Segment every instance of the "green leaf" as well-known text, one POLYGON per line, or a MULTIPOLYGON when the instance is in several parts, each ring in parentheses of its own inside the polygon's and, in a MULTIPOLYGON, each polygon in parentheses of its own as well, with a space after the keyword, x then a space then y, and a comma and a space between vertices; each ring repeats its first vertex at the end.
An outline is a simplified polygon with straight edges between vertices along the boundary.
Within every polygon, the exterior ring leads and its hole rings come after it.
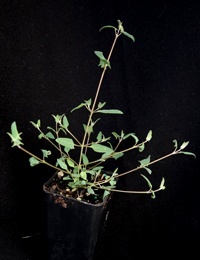
POLYGON ((151 198, 154 199, 156 198, 155 193, 152 189, 151 191, 151 198))
POLYGON ((191 155, 195 157, 196 159, 196 155, 194 153, 185 151, 180 151, 179 154, 181 153, 187 155, 191 155))
POLYGON ((125 32, 124 31, 124 27, 123 29, 122 22, 119 20, 117 20, 118 24, 118 29, 120 32, 121 33, 125 32))
POLYGON ((80 108, 85 106, 85 103, 82 103, 80 104, 71 110, 72 113, 74 110, 80 109, 80 108))
POLYGON ((166 188, 164 184, 165 184, 165 179, 163 177, 160 184, 160 188, 163 190, 166 188))
POLYGON ((57 116, 53 115, 52 115, 55 121, 55 122, 60 124, 61 122, 61 118, 62 120, 63 115, 55 115, 57 116))
POLYGON ((85 171, 81 171, 80 175, 82 179, 87 180, 87 173, 85 171))
POLYGON ((150 141, 152 138, 152 130, 150 130, 147 135, 146 140, 146 141, 150 141))
POLYGON ((62 161, 64 160, 59 159, 57 159, 57 165, 59 165, 62 169, 67 170, 68 169, 66 163, 62 161))
POLYGON ((122 32, 126 37, 130 38, 134 43, 135 41, 135 40, 134 36, 124 31, 122 32))
POLYGON ((48 132, 45 136, 50 139, 55 139, 54 135, 50 132, 48 132))
POLYGON ((30 122, 35 128, 39 129, 41 126, 41 122, 39 118, 37 122, 37 123, 32 122, 34 121, 30 121, 30 122))
POLYGON ((110 68, 111 68, 110 63, 104 56, 102 52, 100 51, 94 51, 95 55, 100 59, 99 66, 102 68, 104 68, 108 66, 110 68))
POLYGON ((67 129, 69 125, 69 124, 68 120, 66 116, 63 116, 63 122, 62 123, 65 129, 67 129))
POLYGON ((92 169, 95 171, 99 171, 103 169, 105 167, 101 166, 97 166, 92 169))
POLYGON ((74 149, 74 143, 72 139, 71 138, 67 138, 61 137, 59 138, 58 139, 57 137, 56 142, 63 146, 67 147, 69 149, 74 149))
POLYGON ((89 162, 89 161, 86 155, 84 154, 82 154, 82 156, 83 164, 87 165, 89 162))
POLYGON ((73 189, 74 192, 77 188, 78 188, 76 184, 74 182, 70 182, 69 181, 68 186, 73 189))
POLYGON ((51 130, 52 132, 56 133, 56 130, 53 128, 49 126, 47 126, 47 129, 51 130))
POLYGON ((33 157, 29 158, 30 167, 31 165, 32 167, 37 165, 40 164, 40 161, 33 157))
POLYGON ((98 113, 109 114, 123 114, 123 112, 119 110, 115 109, 104 109, 103 110, 99 110, 95 111, 98 113))
POLYGON ((123 140, 128 139, 126 138, 131 137, 135 139, 135 143, 138 143, 139 140, 137 136, 133 133, 129 133, 129 134, 124 135, 123 140))
POLYGON ((67 176, 65 176, 64 175, 63 180, 71 180, 71 178, 68 174, 67 176))
POLYGON ((11 133, 7 132, 7 133, 10 137, 11 138, 11 142, 13 143, 12 147, 16 146, 20 147, 19 146, 24 144, 21 142, 22 138, 21 139, 20 135, 23 134, 18 132, 16 122, 14 121, 11 125, 11 133))
POLYGON ((148 166, 148 165, 150 161, 150 154, 148 157, 144 159, 139 161, 142 167, 144 167, 148 166))
POLYGON ((117 168, 113 171, 112 176, 117 176, 118 175, 117 171, 118 173, 118 168, 117 168))
POLYGON ((109 192, 111 191, 105 190, 103 195, 103 199, 109 195, 111 193, 109 192))
POLYGON ((69 158, 67 158, 67 164, 71 167, 73 168, 74 166, 74 162, 69 158))
POLYGON ((110 181, 111 182, 109 182, 113 189, 114 188, 116 187, 116 181, 113 177, 110 181))
POLYGON ((97 141, 101 141, 103 136, 102 132, 100 131, 97 136, 97 141))
POLYGON ((144 150, 145 146, 145 144, 143 142, 139 147, 139 152, 142 152, 144 150))
POLYGON ((174 144, 175 150, 177 150, 178 146, 177 140, 173 140, 174 144))
POLYGON ((181 151, 182 150, 189 144, 189 140, 188 142, 183 142, 183 143, 180 147, 181 151))
POLYGON ((84 100, 86 106, 89 107, 91 106, 92 100, 91 98, 87 100, 84 100))
POLYGON ((102 153, 110 154, 114 152, 113 149, 112 149, 109 147, 99 144, 94 143, 90 146, 95 152, 102 153))
POLYGON ((150 181, 145 175, 141 174, 141 175, 146 181, 150 189, 152 189, 152 185, 150 181))
POLYGON ((87 193, 90 194, 94 195, 95 194, 94 190, 90 187, 88 188, 87 189, 87 193))
POLYGON ((103 102, 99 102, 98 105, 98 109, 100 109, 105 106, 106 102, 101 103, 103 102))
POLYGON ((93 132, 93 126, 91 125, 87 127, 85 126, 87 125, 83 124, 84 131, 90 134, 93 132))
POLYGON ((117 28, 113 26, 109 25, 107 25, 102 27, 101 26, 100 31, 106 28, 111 28, 115 30, 117 30, 117 28))
POLYGON ((124 153, 122 152, 117 152, 115 153, 114 153, 112 157, 116 160, 124 155, 124 153))
POLYGON ((51 151, 49 150, 42 149, 43 157, 43 158, 47 158, 50 154, 51 156, 51 151))
POLYGON ((117 139, 121 138, 120 137, 120 135, 115 132, 112 132, 112 135, 117 139))
POLYGON ((73 173, 72 176, 75 183, 77 180, 79 180, 79 174, 77 173, 73 173))
POLYGON ((147 168, 149 167, 144 167, 144 168, 150 175, 152 173, 151 169, 147 168))
POLYGON ((87 170, 86 173, 91 175, 94 176, 95 176, 95 173, 97 173, 93 170, 87 170))
POLYGON ((70 148, 65 146, 64 149, 64 151, 67 155, 68 153, 71 149, 70 148))
POLYGON ((45 137, 46 136, 42 133, 41 132, 38 136, 39 139, 41 139, 45 137))

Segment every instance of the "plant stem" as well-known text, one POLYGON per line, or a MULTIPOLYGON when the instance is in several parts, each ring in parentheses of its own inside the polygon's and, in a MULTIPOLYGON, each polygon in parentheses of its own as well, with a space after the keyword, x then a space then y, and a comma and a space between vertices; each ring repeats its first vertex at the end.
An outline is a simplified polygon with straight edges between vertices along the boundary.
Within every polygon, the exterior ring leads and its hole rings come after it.
POLYGON ((128 174, 132 172, 134 172, 140 169, 142 169, 149 166, 150 165, 151 165, 158 162, 159 161, 163 160, 171 156, 178 154, 180 150, 176 150, 178 151, 173 151, 173 152, 168 154, 153 161, 152 161, 145 165, 138 166, 138 167, 122 173, 117 175, 117 176, 114 177, 117 178, 128 174))
MULTIPOLYGON (((92 119, 92 117, 94 113, 97 101, 102 84, 107 67, 107 65, 104 66, 99 82, 95 96, 93 103, 88 120, 85 131, 82 142, 81 147, 79 161, 79 165, 81 165, 82 156, 85 145, 88 129, 92 119)), ((109 61, 111 57, 112 53, 116 43, 117 39, 120 35, 121 34, 115 33, 115 37, 111 48, 108 56, 107 61, 109 61)), ((88 138, 86 146, 87 146, 88 142, 89 144, 89 139, 88 138)), ((80 172, 80 169, 77 170, 80 172)))
POLYGON ((131 190, 120 190, 116 189, 104 188, 96 186, 98 189, 102 189, 105 190, 105 189, 111 192, 118 192, 123 193, 138 194, 149 194, 153 192, 156 193, 154 192, 158 192, 163 189, 161 188, 160 188, 153 190, 150 189, 146 191, 137 191, 133 190, 135 191, 131 190))

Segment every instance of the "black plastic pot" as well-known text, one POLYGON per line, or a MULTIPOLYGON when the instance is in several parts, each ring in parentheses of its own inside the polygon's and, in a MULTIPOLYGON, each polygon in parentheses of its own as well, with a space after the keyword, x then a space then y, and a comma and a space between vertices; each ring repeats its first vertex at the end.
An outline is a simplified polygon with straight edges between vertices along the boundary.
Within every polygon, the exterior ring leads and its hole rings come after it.
POLYGON ((48 191, 47 188, 54 176, 43 185, 43 189, 46 195, 47 214, 47 218, 46 222, 47 224, 48 256, 48 260, 94 260, 95 249, 96 250, 105 226, 109 210, 109 203, 111 196, 107 197, 104 202, 97 204, 91 204, 83 202, 57 194, 48 191))

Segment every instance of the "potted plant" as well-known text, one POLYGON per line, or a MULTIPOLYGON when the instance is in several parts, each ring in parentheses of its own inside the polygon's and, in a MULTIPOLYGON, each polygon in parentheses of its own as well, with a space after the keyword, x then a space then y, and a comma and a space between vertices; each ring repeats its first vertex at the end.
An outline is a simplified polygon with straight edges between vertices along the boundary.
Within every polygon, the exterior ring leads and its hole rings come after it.
POLYGON ((108 212, 109 203, 114 192, 121 192, 135 194, 150 194, 153 199, 156 193, 165 189, 165 181, 162 177, 159 187, 154 188, 151 182, 147 176, 151 174, 151 165, 175 155, 182 154, 195 156, 195 154, 184 150, 189 145, 188 141, 178 145, 177 141, 173 139, 173 148, 171 152, 159 158, 152 160, 150 155, 138 162, 138 166, 125 172, 118 172, 118 159, 126 154, 136 150, 141 154, 144 150, 146 145, 152 138, 152 129, 148 132, 145 139, 141 141, 134 132, 126 133, 122 130, 118 133, 113 131, 109 136, 105 136, 103 131, 96 131, 96 125, 100 123, 100 115, 120 115, 124 113, 117 109, 106 109, 106 102, 99 102, 98 98, 107 69, 111 69, 110 59, 117 41, 120 36, 125 36, 135 43, 134 37, 125 31, 121 21, 119 19, 117 27, 109 25, 101 27, 100 31, 107 28, 114 30, 114 39, 107 59, 101 51, 95 51, 95 55, 99 58, 99 65, 102 71, 94 97, 86 100, 70 111, 75 114, 79 109, 86 109, 88 116, 87 122, 83 122, 83 135, 81 139, 77 137, 76 133, 71 131, 71 126, 67 116, 64 114, 60 115, 56 114, 52 116, 54 120, 54 127, 48 125, 47 130, 42 130, 41 121, 34 122, 30 122, 39 132, 38 138, 46 140, 52 147, 56 155, 54 163, 51 162, 52 151, 48 149, 41 149, 41 157, 24 148, 21 136, 22 133, 18 131, 16 122, 14 121, 11 126, 11 132, 8 132, 12 143, 12 147, 16 147, 29 155, 30 166, 35 166, 40 164, 44 164, 52 168, 52 177, 44 184, 43 189, 46 195, 47 207, 47 224, 50 254, 49 252, 49 259, 85 259, 89 260, 93 259, 95 247, 102 227, 104 226, 108 212), (117 189, 117 180, 121 177, 141 170, 145 168, 147 175, 141 174, 146 186, 146 190, 138 191, 121 190, 117 189), (106 164, 112 160, 117 164, 112 171, 107 171, 106 164))

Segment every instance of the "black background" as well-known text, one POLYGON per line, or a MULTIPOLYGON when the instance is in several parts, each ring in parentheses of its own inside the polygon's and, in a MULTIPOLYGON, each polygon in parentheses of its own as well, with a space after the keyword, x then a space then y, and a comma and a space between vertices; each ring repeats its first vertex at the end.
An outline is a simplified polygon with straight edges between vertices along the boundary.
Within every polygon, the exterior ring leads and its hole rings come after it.
MULTIPOLYGON (((111 60, 112 69, 108 70, 100 96, 100 101, 106 101, 109 107, 124 110, 124 116, 107 116, 101 122, 105 134, 114 130, 118 131, 122 129, 126 132, 135 132, 140 139, 145 138, 149 130, 153 129, 153 138, 142 155, 129 156, 121 161, 120 170, 127 170, 140 159, 151 155, 154 159, 173 150, 173 140, 177 139, 180 145, 183 141, 190 141, 188 149, 197 155, 196 160, 191 156, 178 155, 152 166, 153 173, 150 177, 155 186, 159 184, 162 176, 166 178, 166 190, 157 194, 155 201, 145 195, 135 195, 115 194, 112 209, 110 213, 99 259, 134 259, 134 244, 144 242, 162 246, 165 242, 199 240, 200 236, 199 177, 199 141, 200 119, 199 115, 200 79, 200 1, 104 1, 75 0, 45 1, 8 1, 0 0, 0 7, 0 135, 0 164, 1 168, 0 181, 0 259, 26 260, 39 259, 46 252, 42 248, 44 241, 42 240, 44 207, 42 184, 52 175, 52 171, 42 166, 31 168, 28 162, 28 156, 16 149, 11 149, 10 140, 6 132, 10 131, 10 124, 16 119, 26 147, 37 154, 41 147, 37 139, 37 134, 29 123, 40 118, 44 127, 52 123, 51 114, 65 114, 85 99, 93 97, 101 72, 94 50, 103 51, 106 56, 113 40, 113 32, 109 30, 99 31, 102 26, 109 24, 116 26, 118 18, 122 21, 126 31, 134 35, 136 40, 134 44, 127 37, 120 37, 111 60)), ((138 174, 123 177, 118 184, 125 189, 138 189, 145 186, 138 174)), ((79 133, 81 115, 75 112, 72 122, 74 129, 79 133)))

